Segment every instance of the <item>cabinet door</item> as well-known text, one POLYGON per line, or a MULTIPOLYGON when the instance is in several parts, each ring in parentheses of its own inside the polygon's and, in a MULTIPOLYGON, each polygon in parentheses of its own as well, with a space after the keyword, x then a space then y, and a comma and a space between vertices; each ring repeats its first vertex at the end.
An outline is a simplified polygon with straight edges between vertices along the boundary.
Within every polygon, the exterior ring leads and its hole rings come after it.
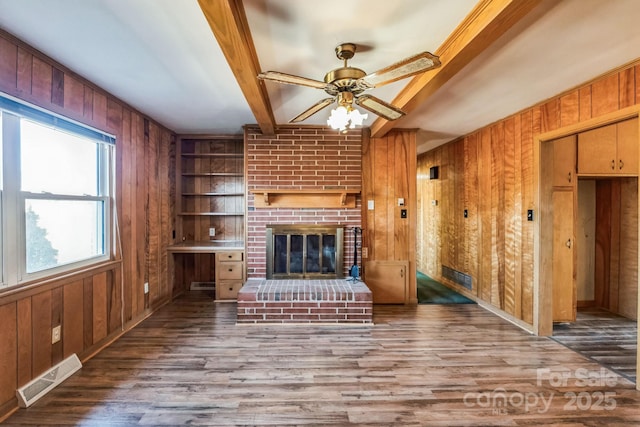
POLYGON ((553 322, 576 320, 576 291, 574 249, 575 244, 574 227, 574 193, 570 191, 555 191, 552 198, 553 208, 553 267, 553 322))
POLYGON ((638 147, 639 143, 638 134, 638 118, 617 123, 617 140, 618 144, 617 149, 617 172, 625 174, 638 174, 639 169, 638 164, 638 158, 639 154, 638 147))
POLYGON ((407 292, 407 279, 408 261, 367 261, 365 267, 365 282, 371 291, 374 303, 391 304, 401 304, 405 303, 407 292))
POLYGON ((567 137, 556 140, 553 143, 553 186, 559 186, 570 187, 575 178, 576 150, 576 135, 572 135, 567 137))
POLYGON ((595 129, 578 134, 578 172, 582 174, 611 174, 616 172, 616 133, 616 124, 595 129))

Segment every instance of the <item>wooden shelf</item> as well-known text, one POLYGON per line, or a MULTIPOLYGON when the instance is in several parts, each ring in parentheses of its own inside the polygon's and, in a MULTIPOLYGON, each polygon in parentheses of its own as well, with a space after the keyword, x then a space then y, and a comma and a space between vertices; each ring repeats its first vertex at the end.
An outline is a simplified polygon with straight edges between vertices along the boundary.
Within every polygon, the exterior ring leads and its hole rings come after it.
POLYGON ((187 158, 209 158, 213 157, 222 158, 243 158, 244 154, 242 153, 182 153, 181 156, 187 158))
POLYGON ((250 191, 255 195, 254 206, 260 208, 260 207, 305 208, 354 208, 356 204, 356 195, 360 193, 360 190, 349 189, 311 190, 287 189, 258 189, 250 191))
POLYGON ((194 193, 183 193, 180 195, 185 196, 196 197, 200 196, 204 197, 213 196, 221 197, 230 196, 244 196, 243 192, 230 193, 214 192, 196 192, 198 193, 192 192, 194 193))
POLYGON ((245 214, 242 212, 182 212, 178 214, 181 216, 242 216, 245 214))
POLYGON ((183 172, 182 175, 184 177, 206 177, 215 176, 236 177, 241 177, 245 176, 241 173, 236 173, 216 172, 183 172))

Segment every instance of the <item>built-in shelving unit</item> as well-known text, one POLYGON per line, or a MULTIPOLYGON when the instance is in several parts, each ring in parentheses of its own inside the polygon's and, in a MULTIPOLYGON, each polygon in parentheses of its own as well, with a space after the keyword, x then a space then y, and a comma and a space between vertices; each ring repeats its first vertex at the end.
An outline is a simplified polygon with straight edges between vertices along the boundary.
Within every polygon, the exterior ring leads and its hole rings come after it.
POLYGON ((179 217, 178 235, 181 241, 207 242, 228 242, 233 241, 242 242, 244 238, 244 220, 245 202, 244 179, 244 143, 242 137, 230 136, 187 136, 179 138, 179 157, 177 190, 178 194, 177 209, 179 217))
POLYGON ((174 290, 181 291, 189 288, 194 282, 207 283, 216 287, 216 299, 235 299, 235 292, 241 287, 245 276, 244 251, 245 223, 244 141, 243 136, 217 136, 189 135, 180 137, 177 142, 176 189, 176 244, 169 247, 175 261, 174 276, 174 290), (233 260, 226 259, 224 255, 233 254, 233 260), (227 269, 223 272, 218 270, 223 267, 227 269), (233 274, 227 272, 231 269, 233 274))

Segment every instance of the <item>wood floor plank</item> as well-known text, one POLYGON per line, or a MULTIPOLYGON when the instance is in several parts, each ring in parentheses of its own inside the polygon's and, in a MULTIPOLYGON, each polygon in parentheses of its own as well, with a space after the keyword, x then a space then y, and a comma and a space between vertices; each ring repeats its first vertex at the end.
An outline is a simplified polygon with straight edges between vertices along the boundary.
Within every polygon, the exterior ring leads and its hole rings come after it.
POLYGON ((235 325, 236 305, 215 303, 207 292, 190 292, 164 307, 86 363, 81 370, 27 410, 20 409, 5 422, 13 426, 40 425, 156 425, 359 425, 444 426, 487 425, 535 426, 544 425, 638 425, 640 396, 632 382, 547 337, 534 337, 476 305, 374 306, 374 325, 235 325), (595 406, 605 392, 615 408, 610 410, 595 406), (572 407, 571 395, 582 398, 572 407), (585 384, 584 374, 593 381, 585 384))

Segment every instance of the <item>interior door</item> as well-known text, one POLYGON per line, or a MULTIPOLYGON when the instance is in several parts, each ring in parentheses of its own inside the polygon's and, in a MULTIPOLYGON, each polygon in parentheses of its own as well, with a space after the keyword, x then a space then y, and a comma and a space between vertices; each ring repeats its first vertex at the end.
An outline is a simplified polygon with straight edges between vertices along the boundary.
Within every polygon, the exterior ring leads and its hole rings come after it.
POLYGON ((576 287, 575 264, 574 201, 574 191, 554 191, 552 196, 553 212, 553 322, 571 322, 576 320, 576 287))

